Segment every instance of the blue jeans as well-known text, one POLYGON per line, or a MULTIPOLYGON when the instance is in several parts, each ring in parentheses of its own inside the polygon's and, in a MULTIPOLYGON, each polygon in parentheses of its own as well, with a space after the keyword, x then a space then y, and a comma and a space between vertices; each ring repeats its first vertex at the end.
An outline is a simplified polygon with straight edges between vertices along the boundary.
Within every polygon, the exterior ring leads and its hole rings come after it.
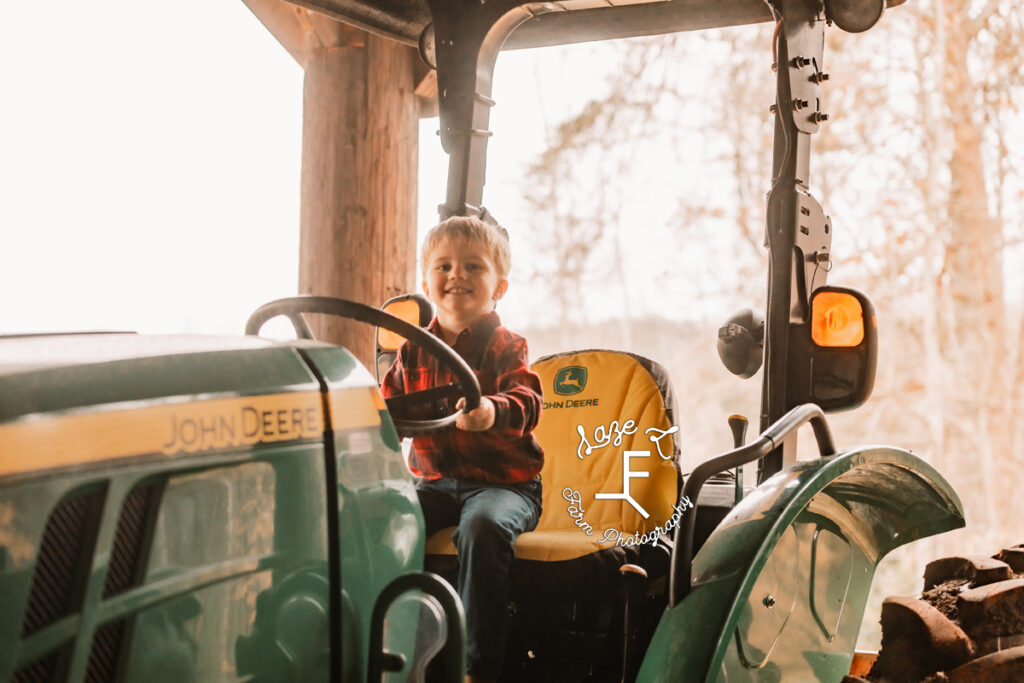
POLYGON ((484 484, 452 479, 419 482, 417 491, 425 519, 427 536, 447 526, 458 526, 452 536, 459 558, 458 591, 466 613, 467 629, 467 670, 470 675, 483 678, 498 678, 502 667, 508 631, 509 572, 514 556, 514 544, 519 535, 536 527, 541 511, 541 484, 539 478, 524 483, 509 485, 484 484))

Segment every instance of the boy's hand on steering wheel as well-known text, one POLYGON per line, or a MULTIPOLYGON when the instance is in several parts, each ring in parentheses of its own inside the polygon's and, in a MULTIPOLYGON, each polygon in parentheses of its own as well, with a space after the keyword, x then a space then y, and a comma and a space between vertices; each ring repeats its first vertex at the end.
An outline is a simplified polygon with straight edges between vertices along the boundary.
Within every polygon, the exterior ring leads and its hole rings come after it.
MULTIPOLYGON (((460 429, 468 431, 484 431, 493 426, 495 418, 495 410, 493 402, 486 397, 481 397, 480 404, 477 408, 471 411, 460 413, 456 419, 456 426, 460 429)), ((461 410, 465 403, 465 398, 460 398, 456 404, 456 408, 461 410)))

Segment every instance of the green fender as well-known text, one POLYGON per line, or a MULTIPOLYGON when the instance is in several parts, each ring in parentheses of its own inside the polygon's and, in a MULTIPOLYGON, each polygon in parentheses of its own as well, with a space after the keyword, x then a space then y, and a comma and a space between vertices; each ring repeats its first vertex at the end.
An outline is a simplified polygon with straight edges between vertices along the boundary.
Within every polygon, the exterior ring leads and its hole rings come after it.
POLYGON ((964 526, 963 508, 955 492, 937 470, 910 453, 897 448, 872 446, 847 450, 831 457, 798 463, 767 480, 731 511, 694 558, 692 591, 663 615, 639 672, 637 681, 838 681, 848 672, 875 568, 885 554, 905 543, 964 526))

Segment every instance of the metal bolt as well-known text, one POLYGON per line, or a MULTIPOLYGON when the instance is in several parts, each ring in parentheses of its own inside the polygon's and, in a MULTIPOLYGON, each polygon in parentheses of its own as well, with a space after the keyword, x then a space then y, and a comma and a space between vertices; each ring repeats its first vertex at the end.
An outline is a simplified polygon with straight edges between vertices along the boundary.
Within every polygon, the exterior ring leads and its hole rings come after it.
POLYGON ((810 76, 809 80, 814 83, 821 83, 830 80, 830 74, 822 72, 817 72, 810 76))
POLYGON ((778 109, 777 105, 776 104, 772 104, 769 108, 770 112, 773 114, 777 113, 778 109))
POLYGON ((793 103, 794 109, 799 111, 809 106, 809 102, 807 100, 796 98, 793 103))
POLYGON ((773 608, 776 604, 776 600, 773 595, 769 594, 763 598, 763 603, 765 607, 769 609, 773 608))
POLYGON ((812 61, 801 56, 797 56, 792 60, 792 64, 795 68, 799 69, 809 65, 813 62, 812 61))
POLYGON ((829 115, 825 113, 819 112, 814 112, 809 118, 812 122, 817 123, 821 123, 829 120, 829 115))

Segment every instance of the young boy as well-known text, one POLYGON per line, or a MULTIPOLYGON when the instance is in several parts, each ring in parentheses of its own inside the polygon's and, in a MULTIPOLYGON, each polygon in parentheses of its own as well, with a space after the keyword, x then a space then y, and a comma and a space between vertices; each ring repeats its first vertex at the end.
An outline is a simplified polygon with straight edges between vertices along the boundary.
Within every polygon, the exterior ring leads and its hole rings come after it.
MULTIPOLYGON (((458 591, 467 613, 467 681, 496 680, 501 670, 508 628, 509 572, 517 536, 536 527, 541 511, 541 485, 539 477, 544 454, 532 434, 540 413, 542 401, 540 378, 529 369, 526 340, 503 327, 493 308, 507 290, 510 255, 507 236, 475 217, 452 217, 431 229, 422 246, 423 290, 436 307, 436 316, 427 329, 448 343, 476 372, 483 396, 479 408, 458 415, 456 428, 414 438, 410 464, 419 481, 417 491, 429 534, 456 524, 452 537, 459 555, 458 591)), ((452 382, 452 374, 434 358, 406 341, 381 386, 386 397, 452 382)), ((435 418, 462 408, 464 398, 453 406, 450 400, 435 407, 435 418)))

